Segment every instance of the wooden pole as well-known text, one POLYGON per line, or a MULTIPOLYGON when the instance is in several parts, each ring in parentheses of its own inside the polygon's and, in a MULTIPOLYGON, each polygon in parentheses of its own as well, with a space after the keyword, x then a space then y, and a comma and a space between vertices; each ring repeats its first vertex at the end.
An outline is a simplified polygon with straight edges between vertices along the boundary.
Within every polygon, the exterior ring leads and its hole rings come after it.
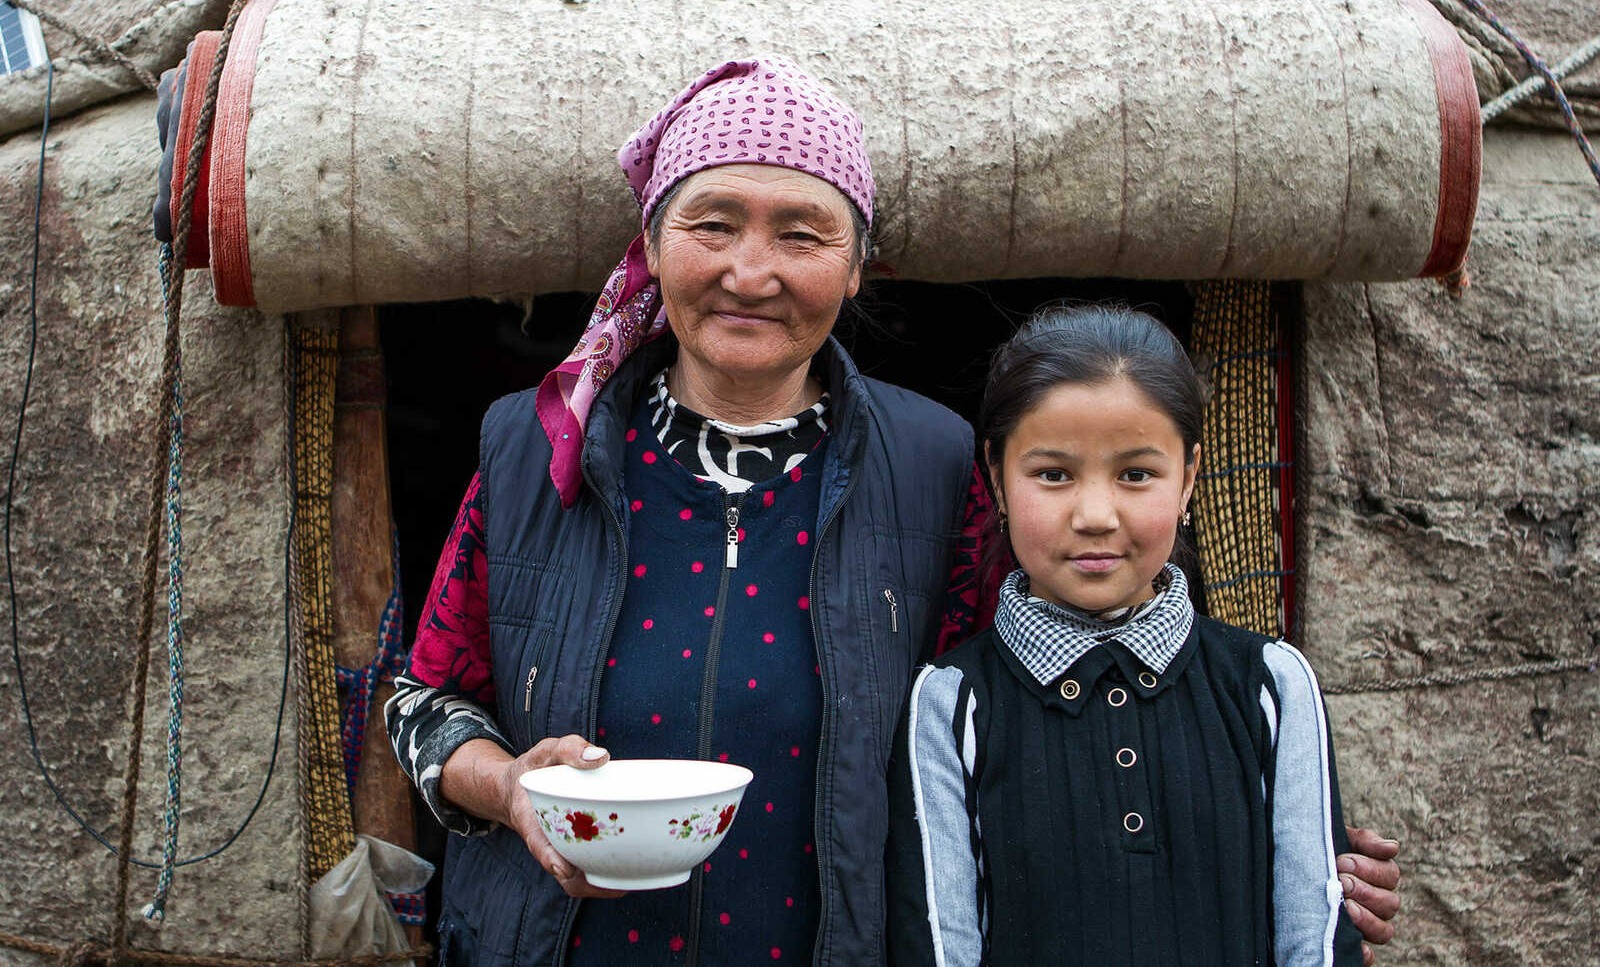
MULTIPOLYGON (((385 378, 376 313, 371 306, 340 310, 340 360, 334 420, 334 480, 332 497, 334 588, 333 592, 335 654, 340 666, 362 669, 372 661, 379 646, 379 625, 393 587, 392 522, 386 449, 385 378)), ((397 765, 383 725, 382 704, 393 692, 392 685, 380 684, 372 697, 353 801, 354 830, 411 850, 416 844, 409 783, 397 765)), ((406 928, 413 947, 422 943, 420 927, 406 928)))

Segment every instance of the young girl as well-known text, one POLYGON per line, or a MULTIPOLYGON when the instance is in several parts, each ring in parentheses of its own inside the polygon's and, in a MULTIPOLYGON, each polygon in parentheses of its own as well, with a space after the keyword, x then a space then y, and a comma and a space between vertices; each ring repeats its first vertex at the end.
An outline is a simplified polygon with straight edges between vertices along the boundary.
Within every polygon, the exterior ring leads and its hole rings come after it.
POLYGON ((1030 321, 995 357, 980 414, 979 432, 996 500, 999 527, 1021 567, 1003 582, 994 626, 923 670, 915 681, 894 777, 888 885, 892 895, 889 947, 896 963, 949 965, 1361 964, 1360 937, 1344 913, 1334 856, 1347 847, 1322 701, 1313 672, 1293 646, 1195 615, 1183 572, 1169 561, 1201 465, 1202 389, 1181 345, 1159 322, 1140 312, 1099 307, 1048 311, 1030 321))

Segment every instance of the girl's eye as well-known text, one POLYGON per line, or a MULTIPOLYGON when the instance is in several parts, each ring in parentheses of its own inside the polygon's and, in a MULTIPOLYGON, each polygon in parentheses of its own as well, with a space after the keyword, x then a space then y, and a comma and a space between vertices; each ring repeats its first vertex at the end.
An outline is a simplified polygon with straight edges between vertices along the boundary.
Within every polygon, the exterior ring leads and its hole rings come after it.
POLYGON ((1061 483, 1066 482, 1069 478, 1065 471, 1058 469, 1048 469, 1039 472, 1038 475, 1040 479, 1048 483, 1061 483))
POLYGON ((1140 469, 1130 469, 1123 472, 1123 478, 1132 483, 1143 483, 1155 478, 1155 474, 1151 471, 1140 469))

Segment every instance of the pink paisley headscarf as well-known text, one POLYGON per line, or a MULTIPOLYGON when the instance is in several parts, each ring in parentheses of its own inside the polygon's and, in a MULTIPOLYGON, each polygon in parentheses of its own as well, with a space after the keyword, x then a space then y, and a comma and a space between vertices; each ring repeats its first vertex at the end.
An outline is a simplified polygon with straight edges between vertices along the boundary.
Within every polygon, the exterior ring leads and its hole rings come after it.
MULTIPOLYGON (((642 212, 641 227, 647 226, 655 206, 672 186, 695 172, 720 165, 751 163, 784 166, 819 177, 845 193, 871 225, 875 187, 864 146, 861 120, 850 108, 796 66, 777 58, 725 62, 696 79, 627 141, 617 157, 642 212)), ((566 508, 572 507, 581 488, 581 456, 586 420, 602 386, 627 356, 668 329, 658 286, 646 267, 644 234, 640 232, 606 282, 584 332, 570 355, 541 381, 535 401, 539 419, 553 446, 550 473, 566 508)))

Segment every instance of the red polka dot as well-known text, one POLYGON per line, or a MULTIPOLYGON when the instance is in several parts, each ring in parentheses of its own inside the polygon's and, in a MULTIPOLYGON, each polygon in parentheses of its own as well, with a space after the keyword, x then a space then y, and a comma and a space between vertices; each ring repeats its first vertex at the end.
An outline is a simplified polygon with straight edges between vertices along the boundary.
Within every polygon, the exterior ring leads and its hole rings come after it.
POLYGON ((785 902, 786 906, 792 908, 795 904, 793 897, 786 897, 785 902))
POLYGON ((801 749, 797 746, 793 746, 790 751, 791 757, 799 757, 801 754, 801 749))
POLYGON ((770 948, 771 959, 776 960, 781 959, 782 955, 781 949, 777 947, 770 948))
POLYGON ((766 812, 770 814, 775 811, 775 805, 771 802, 767 802, 764 807, 766 812))
POLYGON ((763 641, 766 643, 771 644, 775 642, 775 636, 772 632, 768 632, 763 635, 763 641))
POLYGON ((809 600, 809 596, 803 596, 797 601, 798 607, 802 610, 808 610, 810 602, 809 600))
POLYGON ((617 659, 614 657, 612 657, 607 659, 607 667, 615 667, 617 663, 617 659))
POLYGON ((709 873, 712 868, 712 864, 708 861, 703 864, 703 871, 709 873))
POLYGON ((635 566, 633 573, 635 577, 643 577, 647 572, 647 567, 643 563, 635 566))
POLYGON ((682 652, 682 657, 686 659, 692 657, 692 649, 685 648, 682 652))
POLYGON ((639 939, 639 932, 635 929, 630 929, 627 934, 627 938, 630 943, 637 943, 639 939))
POLYGON ((809 536, 808 532, 802 530, 797 533, 796 540, 799 545, 807 545, 809 541, 809 536))
POLYGON ((691 564, 690 569, 692 573, 701 573, 704 569, 704 562, 696 561, 691 564))
POLYGON ((757 686, 757 679, 752 678, 747 681, 747 687, 750 689, 755 689, 757 686))
POLYGON ((653 464, 657 461, 657 457, 654 451, 647 450, 642 455, 643 462, 647 464, 653 464))
POLYGON ((802 477, 802 470, 797 466, 790 471, 791 480, 798 482, 802 477))
POLYGON ((571 942, 571 946, 575 948, 581 946, 581 936, 574 934, 571 942))
POLYGON ((681 520, 690 520, 693 516, 693 511, 689 508, 684 508, 680 510, 678 515, 681 520))
POLYGON ((744 542, 746 537, 746 532, 744 528, 737 528, 737 538, 740 543, 744 542))
POLYGON ((649 630, 653 628, 654 624, 653 619, 645 619, 642 624, 642 626, 645 630, 649 630))
POLYGON ((631 502, 630 506, 632 511, 637 512, 641 510, 643 506, 642 500, 635 499, 631 502))
POLYGON ((658 713, 653 713, 650 718, 651 723, 658 725, 661 723, 662 719, 661 715, 658 713))
POLYGON ((729 925, 731 922, 731 917, 728 912, 724 912, 719 915, 719 922, 723 925, 729 925))
POLYGON ((632 442, 636 440, 638 434, 636 429, 630 428, 625 435, 626 442, 632 442))
POLYGON ((745 592, 748 596, 753 597, 757 595, 759 590, 757 585, 751 584, 746 587, 745 592))
POLYGON ((768 491, 763 494, 763 506, 770 507, 775 503, 775 493, 772 491, 768 491))
POLYGON ((715 613, 715 606, 707 606, 704 610, 704 615, 707 617, 713 617, 715 613))
POLYGON ((597 738, 604 738, 606 731, 604 727, 599 727, 597 730, 597 738))
POLYGON ((721 762, 728 762, 730 757, 728 752, 723 752, 718 755, 718 760, 721 762))
POLYGON ((669 949, 673 952, 679 952, 683 950, 686 945, 684 938, 680 936, 674 936, 669 941, 669 949))
POLYGON ((814 845, 810 843, 806 843, 804 847, 804 853, 810 854, 814 852, 814 845))
POLYGON ((814 666, 814 674, 820 676, 820 664, 814 666))
POLYGON ((748 850, 743 848, 739 849, 739 858, 744 859, 748 859, 748 850))

